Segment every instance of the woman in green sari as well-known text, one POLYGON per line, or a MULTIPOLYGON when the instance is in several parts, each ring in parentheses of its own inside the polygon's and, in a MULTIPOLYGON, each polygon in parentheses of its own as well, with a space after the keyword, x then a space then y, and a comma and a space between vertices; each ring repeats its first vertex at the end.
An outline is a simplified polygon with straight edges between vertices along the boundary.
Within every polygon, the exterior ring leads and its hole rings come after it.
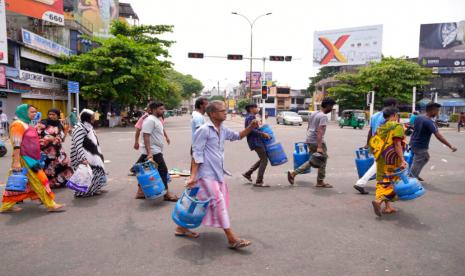
POLYGON ((398 109, 390 107, 383 110, 383 115, 386 121, 386 123, 379 127, 377 131, 377 136, 384 141, 384 144, 378 157, 377 156, 376 191, 376 197, 372 204, 376 215, 381 217, 381 214, 390 214, 397 211, 392 207, 391 202, 397 200, 397 196, 394 190, 394 183, 399 180, 399 176, 391 176, 397 168, 405 169, 408 165, 405 160, 403 153, 406 145, 405 140, 404 128, 398 121, 398 109), (385 204, 385 208, 381 209, 383 201, 385 204))

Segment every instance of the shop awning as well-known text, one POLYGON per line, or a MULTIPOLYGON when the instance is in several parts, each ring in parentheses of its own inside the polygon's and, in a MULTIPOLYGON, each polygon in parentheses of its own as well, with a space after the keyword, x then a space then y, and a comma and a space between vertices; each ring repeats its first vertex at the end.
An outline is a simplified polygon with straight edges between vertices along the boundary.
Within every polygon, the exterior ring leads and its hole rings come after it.
POLYGON ((465 106, 465 98, 456 98, 454 99, 438 99, 438 103, 445 107, 456 107, 461 106, 459 107, 465 106))

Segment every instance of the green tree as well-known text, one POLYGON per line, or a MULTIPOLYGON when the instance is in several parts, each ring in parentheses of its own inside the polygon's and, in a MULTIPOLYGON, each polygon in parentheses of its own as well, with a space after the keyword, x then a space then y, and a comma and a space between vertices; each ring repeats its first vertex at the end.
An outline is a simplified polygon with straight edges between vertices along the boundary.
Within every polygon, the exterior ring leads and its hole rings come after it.
POLYGON ((180 85, 182 89, 181 91, 181 95, 183 99, 190 99, 192 96, 192 94, 197 94, 202 91, 204 87, 201 81, 200 81, 196 79, 191 75, 186 75, 181 73, 174 70, 169 70, 167 73, 167 79, 180 85))
POLYGON ((310 81, 309 87, 307 89, 308 92, 311 97, 316 90, 316 84, 320 81, 329 77, 331 77, 335 75, 340 71, 340 67, 332 66, 328 66, 326 67, 322 67, 318 73, 313 77, 309 77, 310 81))
POLYGON ((247 99, 239 99, 237 102, 237 107, 239 112, 242 112, 245 108, 246 105, 250 103, 251 102, 247 99))
POLYGON ((165 100, 170 89, 170 85, 165 76, 166 71, 171 68, 171 63, 166 60, 169 56, 168 49, 172 42, 159 39, 155 36, 172 31, 172 26, 161 25, 157 26, 131 26, 115 20, 110 31, 114 37, 104 39, 92 37, 92 41, 99 46, 86 53, 65 57, 58 63, 48 67, 48 71, 65 75, 72 80, 79 81, 83 99, 105 101, 131 105, 145 103, 150 98, 165 100))
POLYGON ((218 95, 214 95, 216 96, 211 96, 209 99, 209 101, 213 101, 216 100, 221 101, 225 101, 225 100, 224 96, 218 95))
POLYGON ((371 62, 368 66, 359 68, 358 73, 349 74, 343 73, 336 76, 340 83, 334 87, 328 89, 329 93, 340 103, 346 108, 362 108, 366 106, 366 93, 376 89, 375 108, 380 109, 384 98, 391 97, 395 98, 401 102, 410 103, 412 99, 412 89, 414 86, 421 87, 429 84, 431 78, 433 77, 431 69, 424 68, 414 62, 409 61, 403 58, 384 57, 380 62, 371 62))

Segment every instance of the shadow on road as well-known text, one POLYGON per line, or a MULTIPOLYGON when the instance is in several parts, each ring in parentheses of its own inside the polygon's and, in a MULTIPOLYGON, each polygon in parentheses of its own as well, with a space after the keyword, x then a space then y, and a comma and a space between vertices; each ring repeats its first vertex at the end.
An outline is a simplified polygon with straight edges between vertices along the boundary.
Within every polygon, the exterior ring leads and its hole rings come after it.
MULTIPOLYGON (((179 248, 175 251, 175 256, 184 260, 190 262, 195 265, 203 265, 208 264, 212 262, 216 259, 221 258, 226 255, 240 254, 246 256, 253 254, 248 249, 232 250, 227 248, 227 241, 225 236, 223 233, 211 232, 201 232, 199 239, 189 239, 192 243, 192 244, 183 246, 179 248)), ((189 238, 179 238, 182 239, 187 239, 189 238)))
POLYGON ((414 214, 406 212, 402 210, 398 210, 397 213, 389 215, 384 215, 381 217, 376 219, 380 220, 396 222, 396 226, 403 228, 421 231, 429 231, 432 229, 430 226, 423 223, 417 218, 414 214))
POLYGON ((34 201, 32 202, 28 201, 28 202, 22 204, 16 205, 22 208, 22 211, 18 212, 10 213, 4 213, 0 214, 2 216, 9 216, 10 218, 6 223, 6 225, 10 225, 12 226, 21 224, 26 222, 30 223, 31 220, 35 219, 39 219, 44 216, 49 215, 57 215, 56 213, 54 214, 48 212, 44 207, 39 205, 38 201, 34 201))
POLYGON ((426 182, 424 182, 421 184, 425 187, 426 191, 431 191, 440 193, 450 195, 465 195, 465 193, 455 192, 448 191, 441 189, 437 188, 437 186, 435 186, 426 182))

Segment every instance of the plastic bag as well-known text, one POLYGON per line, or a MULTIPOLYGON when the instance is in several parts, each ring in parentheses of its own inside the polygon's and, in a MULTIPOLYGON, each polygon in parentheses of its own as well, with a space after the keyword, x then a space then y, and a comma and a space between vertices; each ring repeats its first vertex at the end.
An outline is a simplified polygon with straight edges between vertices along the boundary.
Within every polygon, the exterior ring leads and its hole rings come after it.
POLYGON ((74 173, 68 181, 66 185, 69 189, 79 192, 87 193, 90 186, 91 186, 93 175, 91 167, 88 165, 80 164, 74 173))

